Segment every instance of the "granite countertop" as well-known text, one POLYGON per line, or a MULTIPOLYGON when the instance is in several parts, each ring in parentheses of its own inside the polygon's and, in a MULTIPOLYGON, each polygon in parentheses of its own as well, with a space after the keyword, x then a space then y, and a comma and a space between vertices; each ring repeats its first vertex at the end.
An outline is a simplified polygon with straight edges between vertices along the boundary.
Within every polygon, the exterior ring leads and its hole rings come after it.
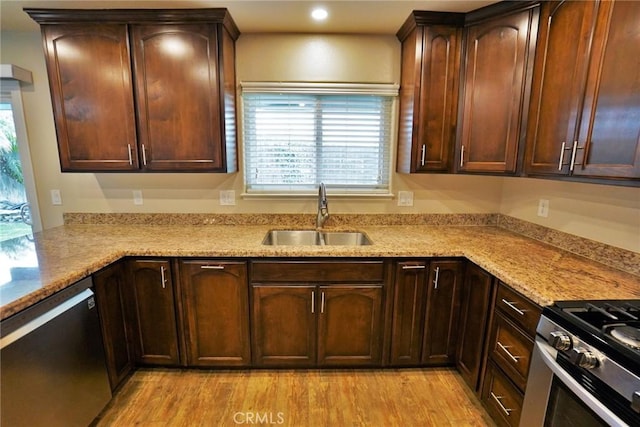
MULTIPOLYGON (((29 281, 15 280, 0 286, 0 320, 8 317, 125 256, 208 257, 465 257, 540 305, 547 305, 560 300, 605 299, 640 299, 640 276, 614 268, 496 226, 489 225, 471 226, 443 225, 364 225, 346 228, 365 232, 374 243, 369 246, 352 247, 346 246, 266 246, 261 243, 266 232, 273 228, 300 228, 296 227, 275 227, 268 225, 181 225, 71 224, 36 233, 32 239, 21 243, 35 254, 26 265, 29 281), (37 258, 37 268, 33 265, 37 258)), ((3 241, 2 252, 7 250, 7 243, 3 241)))

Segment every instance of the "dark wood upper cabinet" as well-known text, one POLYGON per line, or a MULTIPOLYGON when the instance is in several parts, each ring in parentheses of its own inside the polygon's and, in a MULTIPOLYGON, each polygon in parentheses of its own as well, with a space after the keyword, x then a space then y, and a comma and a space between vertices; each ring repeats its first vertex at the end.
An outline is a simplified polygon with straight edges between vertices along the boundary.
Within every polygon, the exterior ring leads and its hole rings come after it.
POLYGON ((640 66, 640 39, 637 23, 640 18, 640 3, 627 1, 585 2, 558 1, 543 3, 538 47, 527 140, 526 172, 530 175, 569 175, 594 178, 640 178, 640 78, 636 71, 640 66))
POLYGON ((466 15, 465 44, 458 136, 456 151, 456 172, 479 172, 513 174, 517 172, 526 133, 526 113, 528 105, 534 52, 540 6, 526 2, 503 2, 466 15))
POLYGON ((465 14, 426 12, 413 11, 397 35, 402 44, 402 53, 397 171, 403 173, 432 172, 443 172, 450 171, 455 137, 462 28, 465 14))
POLYGON ((235 41, 240 33, 225 9, 131 10, 64 10, 26 9, 27 13, 41 25, 58 139, 62 171, 186 171, 233 172, 237 170, 235 108, 235 41))
POLYGON ((594 27, 598 2, 566 1, 544 2, 541 11, 540 27, 534 72, 534 78, 529 115, 525 172, 529 174, 568 174, 572 145, 576 137, 578 120, 583 96, 589 47, 594 27))
POLYGON ((136 134, 131 66, 129 56, 128 33, 126 24, 76 24, 54 25, 46 24, 41 27, 44 41, 46 61, 56 129, 62 171, 124 170, 131 171, 139 169, 136 134))
POLYGON ((630 1, 602 1, 598 12, 590 63, 588 68, 586 89, 577 143, 575 166, 573 170, 573 175, 596 177, 640 179, 640 72, 640 26, 640 2, 630 1))
POLYGON ((193 260, 181 260, 179 265, 181 294, 183 303, 187 364, 191 366, 247 366, 251 364, 249 324, 249 306, 247 272, 247 263, 243 261, 193 260))

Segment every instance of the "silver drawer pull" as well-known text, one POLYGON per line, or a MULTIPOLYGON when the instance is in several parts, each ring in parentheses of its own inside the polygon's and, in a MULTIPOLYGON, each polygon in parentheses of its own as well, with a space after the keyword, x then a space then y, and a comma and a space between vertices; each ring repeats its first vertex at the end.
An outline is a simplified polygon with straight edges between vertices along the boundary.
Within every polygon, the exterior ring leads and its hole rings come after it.
POLYGON ((403 270, 420 269, 424 269, 427 267, 424 265, 403 265, 402 268, 403 270))
POLYGON ((161 280, 162 288, 165 289, 166 287, 167 281, 165 273, 165 267, 163 266, 162 265, 160 269, 161 273, 161 280))
POLYGON ((502 396, 497 396, 491 391, 490 393, 492 398, 493 398, 498 405, 505 414, 506 416, 510 416, 510 412, 514 411, 511 409, 507 408, 502 404, 501 399, 505 398, 502 396))
POLYGON ((510 348, 509 346, 505 346, 500 342, 498 340, 497 344, 503 352, 507 354, 507 355, 513 362, 518 363, 518 362, 521 357, 522 356, 516 356, 511 353, 508 349, 510 348))
POLYGON ((220 265, 203 265, 199 267, 202 269, 220 270, 224 270, 225 268, 224 266, 220 265))
POLYGON ((526 311, 528 311, 529 310, 519 309, 519 308, 515 306, 515 302, 510 302, 503 298, 502 301, 505 304, 512 309, 517 313, 520 315, 524 316, 526 311))

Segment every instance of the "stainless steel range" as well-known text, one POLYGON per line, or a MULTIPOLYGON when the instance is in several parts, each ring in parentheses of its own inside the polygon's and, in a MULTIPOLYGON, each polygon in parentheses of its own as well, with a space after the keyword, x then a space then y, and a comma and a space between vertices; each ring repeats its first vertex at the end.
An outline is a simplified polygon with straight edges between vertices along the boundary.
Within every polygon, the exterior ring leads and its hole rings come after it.
POLYGON ((599 300, 595 301, 566 301, 544 308, 537 329, 537 333, 520 423, 520 427, 537 426, 640 426, 640 301, 599 300))

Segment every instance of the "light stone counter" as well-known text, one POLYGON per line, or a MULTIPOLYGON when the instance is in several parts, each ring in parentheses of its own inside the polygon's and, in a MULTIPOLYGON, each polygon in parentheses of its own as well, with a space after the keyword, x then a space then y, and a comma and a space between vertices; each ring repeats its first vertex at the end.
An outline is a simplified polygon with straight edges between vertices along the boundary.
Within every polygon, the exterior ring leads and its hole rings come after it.
POLYGON ((464 226, 448 225, 375 225, 367 224, 356 226, 335 225, 329 228, 365 231, 374 245, 357 247, 337 246, 267 246, 260 244, 266 232, 273 228, 301 228, 288 226, 275 227, 268 225, 151 225, 114 223, 110 224, 70 224, 35 234, 34 243, 40 275, 40 286, 26 288, 23 294, 14 288, 10 297, 0 285, 0 319, 4 319, 125 256, 252 258, 277 257, 465 257, 539 304, 546 305, 558 300, 599 299, 640 299, 640 276, 605 265, 493 225, 464 226))

